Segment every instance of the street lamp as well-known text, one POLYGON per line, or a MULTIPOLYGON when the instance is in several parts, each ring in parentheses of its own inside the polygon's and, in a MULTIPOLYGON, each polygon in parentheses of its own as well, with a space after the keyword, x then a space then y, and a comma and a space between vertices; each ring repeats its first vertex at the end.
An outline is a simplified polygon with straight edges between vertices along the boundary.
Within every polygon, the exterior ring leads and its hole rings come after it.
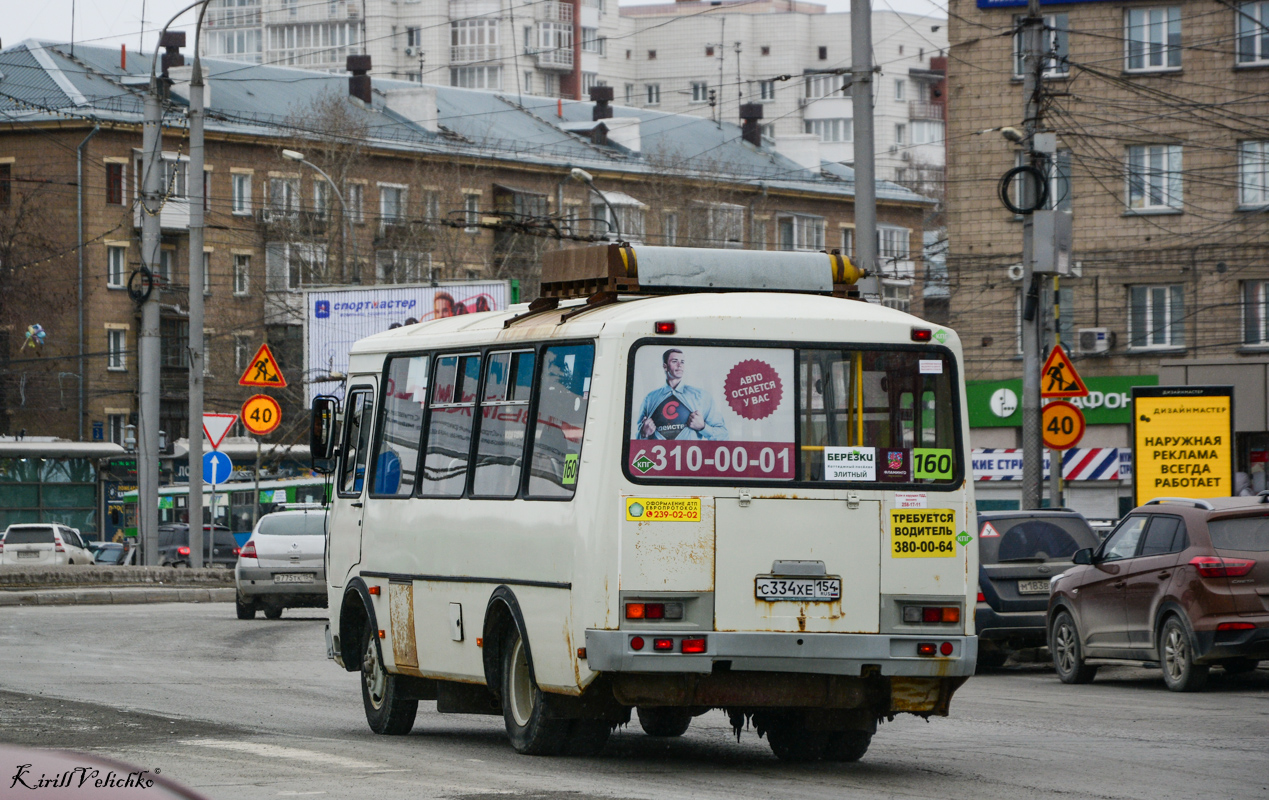
POLYGON ((608 208, 611 216, 611 226, 615 229, 617 242, 619 244, 623 244, 617 212, 604 193, 597 189, 594 184, 592 175, 583 169, 577 168, 572 168, 569 175, 570 178, 577 181, 585 184, 598 195, 608 208))
POLYGON ((347 204, 337 185, 327 173, 315 164, 307 160, 303 153, 285 148, 282 152, 283 159, 303 164, 313 169, 323 177, 331 187, 340 202, 346 230, 346 237, 345 248, 351 243, 353 259, 353 283, 360 283, 359 267, 356 243, 352 230, 352 223, 347 204))

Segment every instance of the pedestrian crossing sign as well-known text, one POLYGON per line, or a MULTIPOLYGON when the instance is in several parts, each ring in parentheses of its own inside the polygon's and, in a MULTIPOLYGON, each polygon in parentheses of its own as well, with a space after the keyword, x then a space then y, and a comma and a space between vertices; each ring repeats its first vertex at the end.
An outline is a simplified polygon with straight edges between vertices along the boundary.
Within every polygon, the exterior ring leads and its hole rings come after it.
POLYGON ((280 388, 288 386, 275 358, 267 344, 262 344, 238 381, 239 385, 280 388))
POLYGON ((1043 365, 1041 372, 1041 397, 1046 398, 1088 397, 1089 391, 1064 349, 1059 345, 1055 345, 1043 365))

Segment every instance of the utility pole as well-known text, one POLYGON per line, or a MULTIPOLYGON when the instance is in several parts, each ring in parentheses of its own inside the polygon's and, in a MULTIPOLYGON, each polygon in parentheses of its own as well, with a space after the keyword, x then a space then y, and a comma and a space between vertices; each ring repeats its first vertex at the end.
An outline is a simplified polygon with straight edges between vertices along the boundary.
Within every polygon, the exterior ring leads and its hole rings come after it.
MULTIPOLYGON (((206 8, 205 3, 200 11, 196 34, 189 90, 190 174, 187 185, 194 187, 189 200, 189 265, 188 410, 189 542, 192 568, 202 567, 203 539, 202 508, 203 486, 203 430, 202 419, 204 408, 204 225, 205 221, 204 84, 201 70, 199 33, 206 8)), ((213 507, 209 540, 214 541, 215 519, 213 507)), ((208 550, 210 566, 211 543, 208 550)))
MULTIPOLYGON (((1023 364, 1023 395, 1022 442, 1023 454, 1022 508, 1036 509, 1041 508, 1043 472, 1043 438, 1042 433, 1040 331, 1042 316, 1038 308, 1041 290, 1035 271, 1034 219, 1032 214, 1025 214, 1023 224, 1023 280, 1024 294, 1022 328, 1023 364)), ((1043 19, 1040 9, 1040 0, 1028 0, 1027 15, 1024 20, 1022 34, 1024 53, 1024 147, 1030 164, 1043 170, 1045 165, 1035 150, 1034 141, 1041 115, 1040 95, 1042 84, 1043 58, 1043 19)), ((1022 206, 1033 207, 1036 187, 1024 179, 1021 184, 1022 206)), ((1060 470, 1060 465, 1053 465, 1054 469, 1060 470)))
POLYGON ((877 235, 873 100, 873 65, 871 35, 871 0, 852 0, 851 6, 852 88, 854 139, 855 201, 854 205, 855 233, 855 265, 870 275, 875 275, 877 258, 877 235))
POLYGON ((159 469, 160 311, 158 294, 155 290, 157 267, 160 259, 162 162, 161 157, 162 142, 161 131, 162 114, 160 92, 162 81, 152 69, 149 91, 144 100, 143 135, 144 165, 142 179, 142 227, 141 250, 143 283, 148 284, 147 299, 142 303, 138 345, 139 412, 137 430, 138 464, 138 532, 145 564, 154 567, 158 562, 158 491, 159 469))
MULTIPOLYGON (((1062 458, 1064 451, 1050 448, 1050 507, 1055 508, 1063 507, 1064 503, 1063 494, 1063 470, 1062 458)), ((1051 303, 1053 310, 1052 320, 1053 328, 1053 344, 1055 348, 1061 345, 1060 286, 1060 277, 1055 274, 1052 278, 1052 286, 1051 303)))

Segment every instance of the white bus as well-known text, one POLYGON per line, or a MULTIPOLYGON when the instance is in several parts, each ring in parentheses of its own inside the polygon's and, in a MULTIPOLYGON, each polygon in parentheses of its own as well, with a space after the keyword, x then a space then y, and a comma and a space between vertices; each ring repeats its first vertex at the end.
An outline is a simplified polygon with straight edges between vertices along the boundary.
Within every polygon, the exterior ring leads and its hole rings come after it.
POLYGON ((501 714, 514 749, 526 754, 594 754, 635 709, 644 731, 655 736, 680 736, 702 712, 722 708, 738 731, 750 723, 782 760, 858 760, 882 720, 899 713, 946 716, 953 693, 974 671, 978 644, 972 627, 977 573, 961 347, 955 333, 896 310, 842 297, 859 274, 838 255, 620 246, 615 244, 550 254, 543 265, 543 298, 528 306, 426 322, 362 339, 352 348, 344 401, 320 397, 312 409, 315 467, 335 472, 327 557, 330 655, 347 670, 361 672, 366 719, 378 734, 408 734, 420 700, 435 700, 439 712, 501 714))

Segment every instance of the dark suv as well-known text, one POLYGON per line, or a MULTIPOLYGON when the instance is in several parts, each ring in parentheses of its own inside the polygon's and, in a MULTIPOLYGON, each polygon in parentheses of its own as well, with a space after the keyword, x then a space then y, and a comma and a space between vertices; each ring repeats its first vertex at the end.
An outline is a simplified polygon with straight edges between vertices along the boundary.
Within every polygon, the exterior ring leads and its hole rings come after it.
MULTIPOLYGON (((163 566, 187 567, 191 566, 188 523, 159 526, 159 563, 163 566)), ((211 563, 207 563, 207 536, 211 535, 211 526, 204 525, 203 561, 209 566, 229 568, 233 568, 237 561, 238 545, 230 529, 216 525, 211 563)))
POLYGON ((1201 500, 1166 498, 1154 500, 1127 515, 1099 547, 1076 552, 1073 567, 1055 582, 1049 606, 1049 641, 1058 675, 1066 684, 1091 682, 1098 667, 1089 661, 1105 659, 1159 663, 1167 687, 1178 692, 1201 690, 1213 665, 1221 666, 1227 674, 1253 671, 1261 659, 1269 658, 1269 510, 1268 497, 1201 500))
POLYGON ((1046 510, 986 512, 978 515, 979 561, 979 589, 974 624, 979 638, 978 664, 982 667, 999 667, 1017 650, 1046 645, 1050 579, 1072 566, 1071 558, 1079 549, 1096 547, 1099 538, 1084 517, 1074 510, 1046 510))

